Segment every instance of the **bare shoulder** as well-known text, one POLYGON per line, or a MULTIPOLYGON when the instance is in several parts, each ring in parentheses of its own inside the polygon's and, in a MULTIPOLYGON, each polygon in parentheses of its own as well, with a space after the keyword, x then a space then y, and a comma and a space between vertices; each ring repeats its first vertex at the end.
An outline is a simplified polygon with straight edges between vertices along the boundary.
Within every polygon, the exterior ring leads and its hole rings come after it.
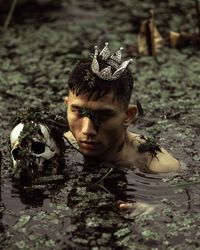
POLYGON ((142 140, 141 135, 131 132, 128 132, 128 136, 131 143, 133 147, 137 147, 145 140, 142 140))
POLYGON ((156 156, 151 159, 149 159, 149 169, 154 172, 162 173, 166 172, 176 172, 181 170, 181 166, 180 161, 171 155, 166 149, 162 148, 161 147, 161 152, 157 152, 156 156))
POLYGON ((130 136, 133 146, 137 148, 138 156, 142 158, 145 157, 146 161, 146 166, 149 171, 157 173, 173 172, 180 171, 181 169, 181 165, 179 161, 179 160, 174 157, 165 149, 159 146, 159 145, 155 140, 138 134, 132 133, 131 132, 130 136))

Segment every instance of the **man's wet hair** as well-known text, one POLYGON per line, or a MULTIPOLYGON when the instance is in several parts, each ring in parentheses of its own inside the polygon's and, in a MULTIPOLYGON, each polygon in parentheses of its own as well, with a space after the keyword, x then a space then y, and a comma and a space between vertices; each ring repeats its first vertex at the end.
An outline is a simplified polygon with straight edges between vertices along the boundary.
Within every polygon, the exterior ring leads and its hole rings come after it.
MULTIPOLYGON (((92 99, 97 100, 105 95, 110 92, 113 91, 114 94, 113 99, 115 99, 123 104, 126 109, 130 102, 134 82, 132 74, 130 70, 126 69, 118 79, 114 80, 104 80, 100 78, 93 73, 91 69, 91 60, 84 60, 77 63, 75 67, 72 71, 69 77, 68 82, 68 86, 70 91, 77 96, 81 95, 88 94, 88 99, 92 99)), ((98 58, 99 65, 101 70, 109 65, 104 61, 98 58)), ((112 73, 117 69, 112 68, 112 73)))

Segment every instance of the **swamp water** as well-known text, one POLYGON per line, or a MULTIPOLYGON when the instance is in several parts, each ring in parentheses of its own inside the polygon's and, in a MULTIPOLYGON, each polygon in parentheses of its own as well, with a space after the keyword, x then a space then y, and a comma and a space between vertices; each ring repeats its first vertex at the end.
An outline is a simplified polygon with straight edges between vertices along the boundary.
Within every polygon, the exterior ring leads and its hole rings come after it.
POLYGON ((2 205, 0 226, 1 230, 1 249, 183 249, 182 246, 187 244, 187 249, 199 249, 199 234, 200 216, 198 211, 200 203, 199 199, 200 195, 199 184, 188 185, 194 176, 188 177, 189 172, 168 174, 148 174, 135 169, 127 169, 104 164, 83 164, 82 156, 76 150, 68 148, 65 157, 67 169, 64 179, 35 187, 31 190, 24 188, 15 187, 10 179, 2 179, 1 188, 1 201, 2 205))

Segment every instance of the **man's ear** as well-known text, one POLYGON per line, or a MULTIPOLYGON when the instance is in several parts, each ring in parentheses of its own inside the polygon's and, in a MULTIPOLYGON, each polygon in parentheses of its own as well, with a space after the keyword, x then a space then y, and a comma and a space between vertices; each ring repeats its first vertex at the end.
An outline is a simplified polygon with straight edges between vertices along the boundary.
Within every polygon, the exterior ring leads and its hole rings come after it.
POLYGON ((124 126, 128 127, 132 122, 136 121, 137 117, 138 110, 136 105, 129 105, 126 112, 126 116, 124 122, 124 126))
POLYGON ((68 97, 67 95, 64 99, 64 102, 67 106, 68 102, 68 97))

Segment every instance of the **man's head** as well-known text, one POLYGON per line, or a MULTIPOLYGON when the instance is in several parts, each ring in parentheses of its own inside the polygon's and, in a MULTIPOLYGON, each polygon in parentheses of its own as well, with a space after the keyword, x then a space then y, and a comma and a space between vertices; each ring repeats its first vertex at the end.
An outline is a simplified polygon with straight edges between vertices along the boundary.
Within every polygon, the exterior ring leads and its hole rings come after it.
MULTIPOLYGON (((70 75, 68 82, 69 91, 70 91, 77 95, 88 94, 89 98, 97 99, 105 95, 106 93, 113 92, 113 98, 120 102, 120 104, 124 106, 125 109, 129 106, 130 100, 133 88, 133 78, 131 73, 127 68, 118 79, 114 80, 104 80, 100 78, 93 73, 91 69, 91 60, 86 60, 88 61, 83 61, 78 63, 75 67, 70 75)), ((108 67, 107 63, 100 59, 99 58, 100 69, 108 67)), ((112 66, 112 73, 115 70, 112 66)))
MULTIPOLYGON (((120 149, 125 139, 126 129, 136 116, 137 110, 135 106, 130 106, 129 104, 133 87, 133 78, 130 71, 126 68, 123 72, 116 80, 106 80, 102 79, 93 72, 91 68, 91 59, 77 64, 71 74, 68 81, 69 89, 68 97, 66 99, 66 103, 68 106, 67 114, 70 130, 79 144, 80 149, 86 156, 90 156, 107 158, 107 156, 120 149)), ((105 61, 98 57, 99 69, 101 70, 109 66, 105 61)), ((117 69, 111 67, 112 74, 117 69)))

